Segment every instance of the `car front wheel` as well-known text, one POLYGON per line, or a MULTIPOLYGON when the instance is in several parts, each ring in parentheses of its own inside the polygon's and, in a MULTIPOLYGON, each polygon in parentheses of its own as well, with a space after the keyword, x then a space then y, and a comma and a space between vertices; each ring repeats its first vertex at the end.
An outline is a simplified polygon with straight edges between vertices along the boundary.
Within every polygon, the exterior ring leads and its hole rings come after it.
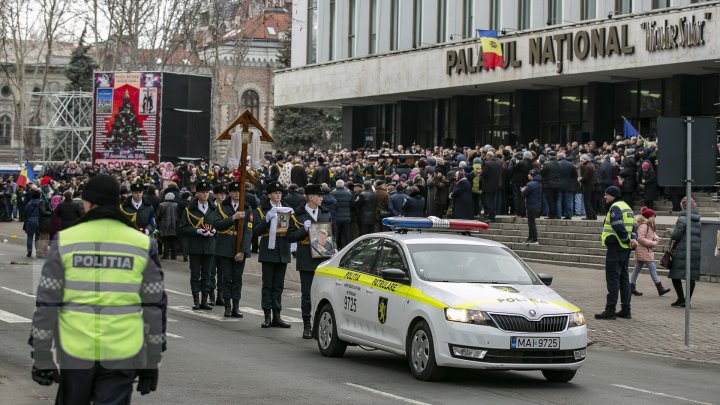
POLYGON ((563 383, 569 382, 576 374, 577 370, 542 370, 542 373, 546 380, 550 382, 563 383))
POLYGON ((348 344, 338 338, 337 333, 336 319, 334 315, 334 312, 330 304, 325 304, 318 314, 318 346, 322 355, 328 357, 340 357, 345 353, 348 344))
POLYGON ((416 324, 411 333, 407 353, 410 365, 411 371, 416 378, 425 381, 439 381, 444 375, 445 369, 436 364, 433 339, 432 334, 429 327, 425 321, 421 321, 416 324))

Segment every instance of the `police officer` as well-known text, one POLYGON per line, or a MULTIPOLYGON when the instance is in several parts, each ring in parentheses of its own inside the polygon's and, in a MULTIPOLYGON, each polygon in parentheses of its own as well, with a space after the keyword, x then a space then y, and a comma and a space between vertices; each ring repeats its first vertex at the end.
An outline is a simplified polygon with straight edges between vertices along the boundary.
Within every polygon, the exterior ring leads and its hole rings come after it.
POLYGON ((611 186, 606 189, 604 198, 607 206, 610 206, 604 222, 601 237, 602 245, 607 248, 605 266, 607 291, 608 291, 605 309, 602 313, 595 314, 595 318, 613 320, 617 317, 631 319, 630 303, 631 299, 631 287, 629 282, 628 267, 631 250, 637 245, 634 229, 634 216, 631 207, 621 199, 621 190, 617 187, 611 186), (620 294, 621 310, 616 314, 615 310, 618 298, 618 290, 620 294))
POLYGON ((252 236, 252 217, 249 205, 244 203, 244 210, 239 206, 240 182, 232 182, 229 187, 230 197, 221 202, 217 207, 217 219, 215 227, 218 231, 215 253, 215 259, 219 270, 222 274, 222 297, 225 307, 224 317, 243 317, 239 310, 239 302, 241 297, 242 279, 246 260, 250 255, 252 236), (236 221, 243 220, 243 234, 238 236, 236 221), (241 238, 241 249, 237 251, 237 238, 241 238))
POLYGON ((211 310, 208 300, 212 286, 210 278, 210 270, 214 263, 215 241, 216 230, 213 225, 216 219, 215 209, 208 199, 211 186, 207 181, 203 180, 196 185, 196 196, 180 215, 179 233, 186 237, 186 244, 189 256, 189 261, 191 274, 190 283, 193 300, 193 309, 211 310), (199 297, 202 292, 202 299, 199 297))
POLYGON ((312 223, 330 223, 332 219, 330 212, 321 206, 324 193, 320 184, 308 184, 305 188, 306 204, 295 212, 289 233, 289 241, 298 243, 296 257, 296 268, 299 272, 301 284, 301 307, 303 322, 303 330, 302 337, 306 339, 312 338, 311 320, 311 300, 310 293, 316 267, 327 258, 313 258, 309 236, 309 229, 312 223))
POLYGON ((120 206, 120 211, 133 223, 136 228, 147 235, 152 235, 152 234, 156 228, 154 212, 152 205, 146 203, 143 199, 144 185, 141 183, 134 183, 130 185, 131 194, 131 198, 126 199, 120 206))
POLYGON ((282 229, 284 224, 278 224, 278 213, 290 217, 292 209, 282 202, 283 189, 281 184, 276 181, 269 183, 266 187, 267 198, 257 207, 253 228, 254 233, 259 236, 259 254, 258 259, 262 267, 262 281, 261 306, 264 312, 264 321, 260 327, 264 328, 273 327, 290 328, 290 324, 281 319, 282 305, 281 301, 287 264, 291 261, 290 243, 287 237, 287 231, 282 229))
MULTIPOLYGON (((225 304, 222 297, 223 273, 219 266, 219 259, 216 253, 214 263, 211 269, 210 279, 212 286, 209 298, 209 306, 218 305, 223 305, 225 304), (217 299, 216 297, 215 290, 217 290, 217 299)), ((226 199, 228 191, 228 186, 224 184, 218 184, 213 189, 213 193, 214 199, 213 203, 217 214, 217 210, 220 204, 226 199)), ((216 245, 216 251, 217 249, 217 243, 216 245)))
POLYGON ((158 368, 164 348, 166 299, 157 247, 154 240, 136 230, 134 225, 119 209, 119 185, 113 177, 100 173, 89 180, 82 194, 85 215, 73 226, 58 233, 43 267, 37 291, 36 305, 29 342, 33 348, 32 380, 42 385, 60 384, 56 402, 62 404, 131 403, 133 378, 139 377, 138 390, 144 395, 156 390, 158 381, 158 368), (51 350, 55 346, 60 372, 56 366, 51 350))

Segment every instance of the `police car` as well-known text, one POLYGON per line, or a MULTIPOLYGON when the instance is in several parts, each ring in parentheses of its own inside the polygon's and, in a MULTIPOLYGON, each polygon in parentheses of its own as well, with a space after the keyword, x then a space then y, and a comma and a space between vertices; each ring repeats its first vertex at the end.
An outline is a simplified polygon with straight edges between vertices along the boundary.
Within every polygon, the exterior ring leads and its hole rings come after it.
POLYGON ((413 376, 422 380, 441 380, 446 367, 507 370, 540 370, 549 382, 568 382, 586 360, 587 332, 583 313, 548 287, 552 281, 552 276, 535 273, 512 251, 500 243, 460 234, 486 230, 487 224, 477 221, 392 217, 382 221, 394 231, 366 235, 357 239, 317 268, 311 292, 313 313, 313 335, 323 356, 342 357, 348 345, 361 345, 407 356, 413 376))

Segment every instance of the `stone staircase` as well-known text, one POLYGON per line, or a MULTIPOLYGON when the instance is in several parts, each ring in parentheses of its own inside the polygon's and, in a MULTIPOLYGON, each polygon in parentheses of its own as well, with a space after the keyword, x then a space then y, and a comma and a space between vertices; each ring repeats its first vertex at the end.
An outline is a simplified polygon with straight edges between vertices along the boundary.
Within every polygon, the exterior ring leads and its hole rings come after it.
MULTIPOLYGON (((717 218, 720 214, 720 204, 717 193, 693 193, 693 197, 698 204, 698 209, 700 213, 701 217, 713 217, 717 218)), ((672 212, 672 205, 671 201, 662 199, 654 202, 654 209, 658 216, 665 216, 667 215, 676 216, 680 213, 677 211, 672 212)), ((633 203, 633 208, 636 213, 640 213, 640 208, 645 203, 638 200, 633 203)))

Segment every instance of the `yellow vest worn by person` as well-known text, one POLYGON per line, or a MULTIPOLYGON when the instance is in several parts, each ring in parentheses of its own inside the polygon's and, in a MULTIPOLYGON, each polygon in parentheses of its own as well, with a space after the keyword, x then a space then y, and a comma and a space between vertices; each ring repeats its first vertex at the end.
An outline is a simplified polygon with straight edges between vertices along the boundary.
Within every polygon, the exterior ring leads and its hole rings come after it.
POLYGON ((115 220, 103 219, 78 224, 59 233, 58 244, 61 261, 64 268, 64 281, 63 300, 59 315, 59 342, 64 352, 79 359, 100 361, 128 359, 138 354, 144 345, 144 338, 140 291, 145 267, 149 259, 150 238, 146 235, 115 220))
POLYGON ((604 222, 601 237, 602 246, 606 248, 606 239, 609 237, 615 237, 618 241, 621 247, 626 249, 630 249, 629 244, 622 242, 619 237, 611 225, 610 213, 612 208, 617 206, 622 212, 622 217, 625 229, 626 229, 629 237, 633 230, 634 220, 634 215, 632 209, 624 201, 620 200, 613 203, 607 213, 604 222))

